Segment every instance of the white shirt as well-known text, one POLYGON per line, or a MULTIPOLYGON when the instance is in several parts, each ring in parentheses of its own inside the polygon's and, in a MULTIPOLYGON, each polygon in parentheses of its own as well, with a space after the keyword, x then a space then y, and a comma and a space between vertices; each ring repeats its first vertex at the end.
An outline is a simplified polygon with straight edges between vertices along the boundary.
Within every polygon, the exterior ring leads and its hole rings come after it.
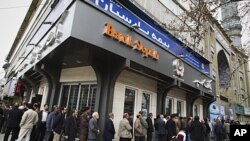
POLYGON ((40 121, 45 122, 46 122, 47 116, 48 116, 48 112, 47 111, 43 111, 42 116, 42 120, 40 121))

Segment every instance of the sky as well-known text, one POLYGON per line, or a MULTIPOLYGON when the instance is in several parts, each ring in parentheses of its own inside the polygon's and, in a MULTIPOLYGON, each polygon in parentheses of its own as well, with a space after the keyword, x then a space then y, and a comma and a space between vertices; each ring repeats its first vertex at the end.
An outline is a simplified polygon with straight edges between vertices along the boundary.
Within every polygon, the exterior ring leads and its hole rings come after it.
MULTIPOLYGON (((2 67, 5 63, 5 59, 15 39, 17 33, 20 27, 28 9, 30 4, 32 0, 0 0, 0 47, 0 79, 3 78, 4 74, 4 69, 3 71, 2 67)), ((249 33, 244 35, 243 36, 243 43, 248 38, 249 33)), ((250 29, 248 29, 248 32, 250 32, 250 29)))
POLYGON ((2 67, 5 63, 5 59, 15 39, 17 33, 20 27, 30 5, 32 0, 0 0, 0 46, 0 80, 4 75, 4 71, 2 68, 2 67))

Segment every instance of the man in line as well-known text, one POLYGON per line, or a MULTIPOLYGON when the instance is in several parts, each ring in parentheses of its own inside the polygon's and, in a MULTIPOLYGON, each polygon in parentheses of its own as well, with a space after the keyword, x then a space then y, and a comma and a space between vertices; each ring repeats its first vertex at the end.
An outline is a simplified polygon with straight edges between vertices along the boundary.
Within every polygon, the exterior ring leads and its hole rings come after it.
POLYGON ((88 137, 88 141, 96 141, 97 137, 97 136, 100 132, 97 122, 98 118, 99 120, 99 116, 98 112, 94 112, 92 115, 92 117, 89 122, 89 128, 88 137))
POLYGON ((114 116, 114 114, 113 113, 109 113, 109 117, 106 121, 105 126, 104 130, 105 128, 104 132, 103 137, 104 135, 104 141, 112 141, 112 139, 114 139, 115 130, 113 122, 114 116))
POLYGON ((56 117, 52 127, 52 130, 54 133, 53 141, 60 141, 60 138, 61 134, 63 131, 65 120, 65 114, 67 113, 67 109, 66 107, 62 107, 61 109, 61 113, 60 111, 59 113, 56 117))
POLYGON ((148 125, 145 119, 144 118, 143 111, 141 111, 138 113, 142 116, 141 120, 142 130, 143 138, 142 136, 142 141, 146 141, 146 140, 147 133, 148 125))
POLYGON ((44 110, 43 110, 38 113, 38 117, 39 119, 37 124, 36 131, 35 140, 38 141, 43 141, 46 131, 46 121, 49 113, 48 108, 49 108, 48 104, 44 104, 44 110))
POLYGON ((25 112, 24 113, 22 117, 22 119, 20 123, 20 127, 21 127, 17 141, 22 141, 25 136, 25 141, 29 141, 30 140, 30 136, 33 126, 37 123, 38 119, 38 115, 37 112, 36 112, 32 109, 33 107, 33 105, 29 103, 27 105, 29 109, 25 112))
POLYGON ((85 107, 81 116, 80 117, 80 123, 79 127, 80 133, 80 141, 87 141, 88 131, 88 127, 89 123, 90 115, 89 115, 91 111, 91 108, 89 107, 85 107))
POLYGON ((153 121, 153 114, 151 113, 150 112, 146 120, 148 125, 147 134, 147 141, 152 141, 152 133, 154 132, 153 121))
POLYGON ((58 113, 58 107, 59 106, 55 105, 53 107, 53 112, 51 112, 48 116, 47 120, 46 121, 47 136, 47 141, 52 141, 53 139, 53 135, 54 135, 52 130, 52 126, 54 122, 54 120, 58 113))
POLYGON ((18 109, 19 104, 17 103, 15 103, 13 108, 9 111, 8 116, 9 117, 7 123, 7 127, 4 138, 4 141, 8 141, 9 134, 12 132, 12 134, 11 141, 15 141, 18 137, 18 134, 20 129, 19 125, 21 121, 23 113, 22 111, 18 109))

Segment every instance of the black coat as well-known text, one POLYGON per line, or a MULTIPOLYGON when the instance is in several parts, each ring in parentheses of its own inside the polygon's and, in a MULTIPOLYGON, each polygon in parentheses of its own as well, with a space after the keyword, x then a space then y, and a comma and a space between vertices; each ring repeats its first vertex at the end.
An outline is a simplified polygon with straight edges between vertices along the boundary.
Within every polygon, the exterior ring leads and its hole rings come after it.
POLYGON ((152 134, 153 131, 154 133, 154 129, 153 125, 152 120, 149 116, 146 120, 147 124, 148 122, 147 134, 150 134, 148 133, 152 134))
POLYGON ((105 123, 104 134, 103 133, 104 139, 104 141, 112 141, 112 139, 114 139, 115 130, 113 122, 111 119, 107 119, 105 123))
POLYGON ((167 123, 166 125, 168 134, 167 137, 169 141, 172 137, 177 135, 176 130, 176 126, 175 122, 171 119, 170 118, 167 122, 167 123))
MULTIPOLYGON (((42 110, 38 112, 38 117, 37 128, 41 128, 42 120, 43 110, 42 110)), ((48 116, 50 112, 48 112, 47 118, 48 116)))
POLYGON ((65 129, 64 127, 65 132, 64 135, 67 136, 68 136, 68 141, 75 141, 75 140, 77 133, 77 123, 76 119, 71 116, 67 117, 67 118, 65 122, 65 129))
POLYGON ((204 124, 198 121, 193 121, 191 124, 189 131, 190 131, 190 136, 191 140, 196 141, 204 141, 205 137, 206 128, 204 124))
POLYGON ((160 135, 166 135, 167 134, 166 125, 164 120, 159 118, 160 119, 155 120, 154 127, 155 125, 155 129, 157 132, 156 133, 160 135))
POLYGON ((63 129, 65 120, 65 114, 60 114, 62 113, 58 114, 55 118, 52 126, 52 130, 59 134, 61 133, 64 128, 63 129))
POLYGON ((16 107, 12 107, 14 108, 8 111, 8 117, 9 117, 7 121, 7 127, 12 127, 16 128, 14 127, 19 127, 19 125, 21 121, 23 113, 23 112, 16 107))

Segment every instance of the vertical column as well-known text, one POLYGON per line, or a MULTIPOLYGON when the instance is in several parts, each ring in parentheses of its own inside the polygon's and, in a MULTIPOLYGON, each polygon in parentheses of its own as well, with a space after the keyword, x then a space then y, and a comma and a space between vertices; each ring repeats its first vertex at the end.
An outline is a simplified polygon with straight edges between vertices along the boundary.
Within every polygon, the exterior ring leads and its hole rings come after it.
POLYGON ((129 60, 112 55, 104 56, 100 55, 99 57, 98 53, 100 52, 96 51, 94 56, 92 56, 91 65, 95 71, 97 76, 97 85, 96 102, 94 110, 99 112, 100 117, 99 122, 98 120, 101 133, 97 140, 103 140, 102 136, 104 129, 105 120, 107 117, 109 112, 112 112, 113 102, 114 90, 114 86, 117 78, 121 71, 128 67, 129 65, 129 60))
POLYGON ((48 94, 46 102, 47 103, 49 104, 50 109, 52 109, 52 108, 55 103, 54 99, 55 95, 59 96, 59 85, 60 73, 61 69, 56 67, 50 66, 49 62, 48 64, 47 62, 45 66, 45 64, 37 64, 34 68, 34 70, 38 72, 46 78, 48 82, 48 94))

